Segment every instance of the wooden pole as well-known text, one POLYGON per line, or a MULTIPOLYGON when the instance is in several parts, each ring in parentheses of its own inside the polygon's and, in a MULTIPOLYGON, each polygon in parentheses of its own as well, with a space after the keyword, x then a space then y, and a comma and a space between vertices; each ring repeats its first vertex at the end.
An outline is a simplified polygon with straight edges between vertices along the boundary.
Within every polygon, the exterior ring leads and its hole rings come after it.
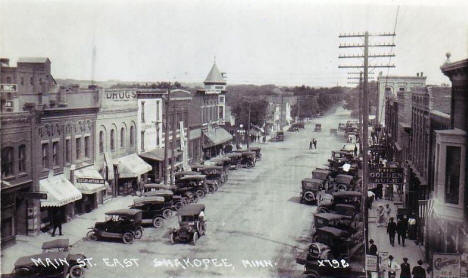
POLYGON ((366 31, 364 39, 365 39, 364 46, 364 74, 363 107, 363 136, 362 140, 363 148, 363 199, 364 226, 365 246, 365 250, 368 250, 368 210, 366 204, 368 188, 368 124, 369 113, 368 90, 368 61, 369 35, 366 31))
POLYGON ((168 149, 169 133, 168 135, 169 127, 169 115, 170 93, 170 89, 167 90, 167 95, 165 103, 165 113, 164 137, 164 162, 163 164, 164 184, 168 184, 168 175, 167 171, 168 165, 168 149))

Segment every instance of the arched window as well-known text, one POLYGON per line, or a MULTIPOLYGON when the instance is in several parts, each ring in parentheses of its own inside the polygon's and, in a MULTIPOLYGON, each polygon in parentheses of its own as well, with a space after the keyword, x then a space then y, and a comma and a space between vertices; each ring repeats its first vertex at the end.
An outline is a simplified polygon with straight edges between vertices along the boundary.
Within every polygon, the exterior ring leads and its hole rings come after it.
POLYGON ((110 147, 111 151, 114 151, 115 149, 115 130, 113 129, 111 129, 110 138, 110 147))
POLYGON ((6 177, 10 176, 14 174, 14 156, 13 151, 14 153, 13 147, 6 147, 2 149, 2 159, 1 172, 4 177, 6 177))
POLYGON ((26 146, 24 145, 20 145, 18 151, 18 168, 19 172, 25 172, 26 170, 26 146))
POLYGON ((120 146, 122 149, 125 145, 124 143, 125 141, 125 131, 124 127, 122 127, 120 133, 120 146))
POLYGON ((130 129, 130 146, 134 146, 134 126, 131 126, 130 129))
POLYGON ((102 153, 104 152, 104 133, 105 132, 101 131, 99 133, 99 152, 102 153))

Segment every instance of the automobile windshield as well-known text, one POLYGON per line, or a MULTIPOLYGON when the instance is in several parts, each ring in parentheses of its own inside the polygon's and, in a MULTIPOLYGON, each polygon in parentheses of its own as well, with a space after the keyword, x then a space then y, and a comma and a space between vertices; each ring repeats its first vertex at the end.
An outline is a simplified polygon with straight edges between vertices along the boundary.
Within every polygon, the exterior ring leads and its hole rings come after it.
POLYGON ((181 217, 181 222, 194 222, 196 220, 194 216, 190 215, 191 216, 185 216, 185 215, 181 217))

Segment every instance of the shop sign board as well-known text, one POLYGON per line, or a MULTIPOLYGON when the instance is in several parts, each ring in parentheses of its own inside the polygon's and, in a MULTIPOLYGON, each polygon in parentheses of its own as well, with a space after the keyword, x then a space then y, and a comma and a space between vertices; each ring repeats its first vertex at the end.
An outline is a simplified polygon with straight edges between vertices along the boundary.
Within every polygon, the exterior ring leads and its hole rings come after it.
POLYGON ((384 184, 403 184, 404 175, 403 168, 384 167, 380 167, 378 168, 373 168, 369 169, 369 183, 384 184))
POLYGON ((433 278, 460 278, 461 270, 461 256, 458 254, 433 254, 433 278))

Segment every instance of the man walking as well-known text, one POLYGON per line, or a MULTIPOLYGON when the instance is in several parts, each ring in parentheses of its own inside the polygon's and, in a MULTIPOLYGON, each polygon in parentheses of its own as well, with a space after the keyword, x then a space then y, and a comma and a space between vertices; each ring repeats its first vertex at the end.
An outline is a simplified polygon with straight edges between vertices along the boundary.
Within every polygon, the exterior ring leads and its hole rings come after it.
POLYGON ((411 278, 411 274, 410 265, 408 262, 408 258, 404 257, 406 258, 403 258, 403 262, 400 267, 401 267, 400 278, 411 278))
POLYGON ((317 149, 317 141, 314 137, 313 141, 314 149, 317 149))
POLYGON ((424 268, 422 266, 423 262, 422 260, 418 260, 418 266, 415 266, 412 271, 413 278, 426 278, 426 272, 424 268))
POLYGON ((370 243, 369 250, 368 254, 371 255, 377 255, 377 247, 374 243, 373 239, 370 239, 369 242, 370 243))
POLYGON ((61 210, 59 208, 59 210, 55 212, 52 218, 53 226, 52 237, 55 237, 55 233, 57 228, 59 229, 59 234, 60 236, 63 235, 62 232, 62 222, 63 222, 61 210))
POLYGON ((400 268, 397 262, 395 261, 393 256, 391 254, 388 258, 387 270, 388 272, 388 278, 395 278, 396 276, 396 271, 400 268))
POLYGON ((393 247, 394 246, 395 234, 397 229, 397 225, 396 224, 393 220, 395 220, 391 216, 387 227, 387 233, 389 236, 390 243, 393 247))
POLYGON ((309 150, 313 149, 312 148, 312 144, 313 146, 312 139, 309 144, 309 150))
POLYGON ((400 246, 400 240, 401 238, 401 243, 404 248, 405 245, 405 241, 407 230, 406 222, 402 219, 404 218, 400 218, 397 223, 398 245, 399 244, 400 246))

